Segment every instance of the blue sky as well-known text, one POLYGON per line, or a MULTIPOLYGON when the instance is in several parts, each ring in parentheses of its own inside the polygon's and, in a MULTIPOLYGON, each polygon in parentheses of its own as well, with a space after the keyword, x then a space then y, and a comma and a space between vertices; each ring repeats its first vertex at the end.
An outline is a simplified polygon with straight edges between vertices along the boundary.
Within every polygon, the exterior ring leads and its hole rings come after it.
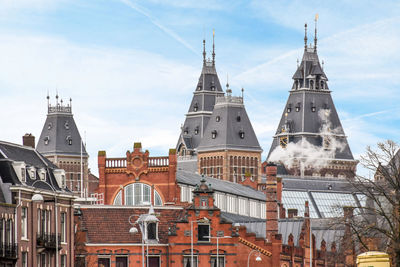
POLYGON ((57 92, 66 100, 72 97, 74 116, 82 135, 86 132, 87 146, 90 156, 90 167, 97 173, 97 150, 106 150, 108 156, 120 157, 138 141, 153 155, 165 155, 175 144, 201 70, 202 38, 207 39, 207 52, 211 50, 212 28, 216 33, 216 63, 221 83, 225 85, 227 74, 234 94, 239 95, 241 86, 245 88, 245 105, 266 156, 290 89, 297 58, 301 59, 304 33, 304 23, 308 22, 310 31, 309 40, 313 39, 314 16, 318 12, 319 57, 324 60, 330 88, 353 153, 357 159, 367 146, 386 139, 399 141, 400 119, 399 95, 400 73, 400 4, 396 1, 214 1, 153 0, 145 1, 123 0, 100 0, 96 1, 78 0, 0 0, 0 68, 1 122, 0 139, 21 144, 21 135, 31 131, 38 139, 46 116, 46 97, 48 90, 52 98, 57 92))

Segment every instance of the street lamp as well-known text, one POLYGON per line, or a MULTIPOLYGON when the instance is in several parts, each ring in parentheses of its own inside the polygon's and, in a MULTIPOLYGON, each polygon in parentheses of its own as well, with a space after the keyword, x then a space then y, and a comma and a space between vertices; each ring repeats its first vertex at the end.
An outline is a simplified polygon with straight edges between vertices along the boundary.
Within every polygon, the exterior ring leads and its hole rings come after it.
MULTIPOLYGON (((251 266, 250 265, 250 257, 252 253, 256 252, 260 253, 259 252, 258 250, 253 250, 249 253, 247 267, 251 266)), ((258 255, 255 260, 258 262, 262 261, 261 257, 258 255)))
MULTIPOLYGON (((56 191, 53 186, 48 183, 45 181, 40 180, 36 180, 32 185, 32 188, 37 182, 41 182, 47 184, 54 194, 54 198, 55 214, 55 231, 56 251, 55 256, 56 260, 56 267, 58 267, 58 223, 57 204, 57 198, 56 191)), ((52 202, 52 200, 44 200, 43 195, 39 193, 35 193, 32 197, 32 202, 37 202, 35 203, 42 202, 52 202)))
MULTIPOLYGON (((209 223, 209 219, 205 217, 204 218, 197 220, 190 221, 191 227, 191 265, 189 266, 194 267, 194 266, 193 262, 194 263, 193 246, 193 223, 209 223)), ((197 267, 197 265, 195 266, 197 267)))
MULTIPOLYGON (((144 243, 145 239, 147 240, 146 236, 145 235, 145 230, 146 226, 150 223, 155 223, 159 221, 155 214, 153 206, 151 205, 149 209, 149 210, 148 214, 134 215, 134 214, 129 217, 128 221, 132 226, 129 231, 129 233, 134 234, 138 233, 138 229, 133 225, 139 225, 142 237, 142 266, 144 267, 144 243), (132 222, 132 218, 136 216, 138 216, 138 219, 134 222, 132 222)), ((148 259, 148 242, 146 242, 147 249, 146 252, 146 265, 149 266, 148 259)))
POLYGON ((218 236, 214 237, 210 236, 203 236, 211 239, 213 239, 211 238, 217 239, 217 257, 216 261, 217 263, 216 267, 219 267, 219 239, 224 238, 233 238, 230 236, 218 236))

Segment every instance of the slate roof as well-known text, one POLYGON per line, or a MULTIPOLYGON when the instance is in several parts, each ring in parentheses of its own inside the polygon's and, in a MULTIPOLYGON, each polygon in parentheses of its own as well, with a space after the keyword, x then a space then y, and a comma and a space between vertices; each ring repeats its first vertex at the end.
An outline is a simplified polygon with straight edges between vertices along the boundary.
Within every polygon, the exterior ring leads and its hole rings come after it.
MULTIPOLYGON (((317 51, 312 48, 307 48, 304 52, 302 61, 293 76, 294 84, 284 109, 271 146, 269 151, 268 158, 271 154, 279 145, 279 138, 283 135, 289 137, 289 142, 297 143, 304 139, 317 147, 322 147, 323 138, 321 134, 322 129, 328 124, 321 119, 320 114, 320 110, 329 110, 327 120, 329 123, 330 134, 340 142, 342 147, 335 149, 334 159, 350 160, 354 159, 334 104, 327 83, 327 78, 319 62, 317 51), (316 80, 315 84, 319 86, 310 86, 311 80, 316 80), (304 75, 304 67, 306 67, 306 74, 304 75), (324 88, 319 84, 324 82, 324 88), (304 77, 305 75, 305 85, 304 82, 304 77)), ((302 156, 307 157, 307 155, 302 156)))
MULTIPOLYGON (((253 188, 236 183, 210 177, 206 177, 206 184, 211 184, 211 187, 216 191, 227 193, 253 199, 261 200, 265 201, 266 197, 264 193, 260 191, 254 190, 253 188)), ((176 179, 178 184, 185 184, 193 187, 200 183, 202 176, 198 174, 183 170, 177 170, 176 179)))
MULTIPOLYGON (((61 106, 59 105, 55 107, 49 106, 47 117, 37 144, 37 151, 46 156, 53 155, 70 155, 81 156, 81 137, 69 106, 61 106), (70 139, 72 143, 68 143, 70 139), (49 142, 46 144, 46 139, 49 142)), ((82 148, 82 153, 85 158, 88 155, 84 144, 82 148)))
MULTIPOLYGON (((13 166, 13 162, 23 162, 26 164, 25 173, 26 180, 25 185, 48 190, 52 190, 49 185, 49 184, 56 190, 63 190, 59 187, 53 172, 53 171, 59 168, 51 162, 33 148, 29 147, 2 141, 0 141, 0 178, 3 184, 19 185, 22 184, 14 170, 13 166), (45 169, 47 174, 45 181, 39 180, 39 169, 45 169), (36 178, 32 179, 29 174, 28 167, 35 167, 36 171, 36 178)), ((71 192, 67 188, 62 191, 71 192)))
POLYGON ((179 151, 180 145, 184 144, 187 149, 192 151, 198 147, 209 119, 214 108, 216 97, 224 95, 215 66, 215 62, 208 61, 204 60, 203 64, 202 71, 200 76, 187 114, 182 129, 177 145, 177 151, 179 151))
POLYGON ((235 97, 228 94, 223 97, 218 97, 211 117, 208 123, 202 139, 197 149, 198 152, 221 150, 229 149, 261 152, 262 150, 259 144, 258 140, 244 106, 242 97, 235 97), (216 135, 214 139, 214 134, 216 135))

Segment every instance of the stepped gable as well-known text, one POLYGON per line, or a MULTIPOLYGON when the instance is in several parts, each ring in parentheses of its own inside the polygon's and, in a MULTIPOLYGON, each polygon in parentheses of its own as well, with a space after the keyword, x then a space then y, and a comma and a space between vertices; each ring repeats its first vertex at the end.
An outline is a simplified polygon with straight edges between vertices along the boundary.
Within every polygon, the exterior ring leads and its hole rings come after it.
POLYGON ((243 97, 238 97, 232 96, 231 91, 227 84, 227 96, 216 97, 216 103, 212 115, 204 133, 204 135, 197 149, 198 152, 222 150, 228 149, 231 150, 239 150, 260 152, 262 151, 245 108, 243 101, 243 97))
MULTIPOLYGON (((317 147, 321 147, 326 146, 326 150, 335 149, 332 159, 354 161, 354 159, 338 115, 327 83, 328 79, 319 60, 317 50, 317 38, 314 39, 314 46, 307 44, 307 25, 305 25, 306 32, 303 58, 292 78, 294 81, 286 104, 283 112, 269 152, 268 159, 269 161, 272 152, 281 145, 283 147, 290 143, 296 143, 305 140, 317 147), (340 147, 329 147, 333 139, 336 140, 340 147)), ((302 155, 302 157, 307 157, 307 155, 302 155)))
POLYGON ((216 97, 224 95, 218 76, 215 65, 215 50, 214 39, 213 42, 213 47, 212 60, 206 59, 205 44, 205 40, 203 40, 203 65, 201 74, 195 90, 193 96, 185 121, 181 129, 181 133, 178 141, 177 148, 178 154, 186 154, 188 150, 190 155, 194 155, 194 149, 196 149, 199 144, 214 107, 216 97))
MULTIPOLYGON (((51 105, 49 101, 49 96, 47 96, 48 102, 48 114, 37 145, 37 150, 45 156, 56 155, 72 155, 81 156, 81 137, 73 117, 72 111, 71 98, 69 104, 65 105, 62 100, 60 102, 57 94, 56 99, 56 105, 51 105)), ((85 158, 88 155, 84 144, 82 147, 82 153, 85 158)))

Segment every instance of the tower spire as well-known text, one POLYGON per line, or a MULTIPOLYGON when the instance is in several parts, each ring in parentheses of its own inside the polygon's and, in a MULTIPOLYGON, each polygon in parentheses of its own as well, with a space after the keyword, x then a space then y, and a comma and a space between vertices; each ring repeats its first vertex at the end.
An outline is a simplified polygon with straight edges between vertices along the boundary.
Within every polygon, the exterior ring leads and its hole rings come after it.
POLYGON ((206 56, 205 43, 205 39, 203 39, 203 65, 206 65, 206 56))
POLYGON ((315 29, 314 44, 314 52, 318 51, 317 50, 317 21, 319 17, 318 12, 315 16, 315 29))
POLYGON ((214 42, 215 36, 215 31, 213 28, 213 44, 212 59, 212 65, 215 66, 215 40, 214 42))
POLYGON ((304 25, 305 29, 304 44, 304 48, 306 52, 307 48, 307 23, 305 23, 305 27, 304 25))

